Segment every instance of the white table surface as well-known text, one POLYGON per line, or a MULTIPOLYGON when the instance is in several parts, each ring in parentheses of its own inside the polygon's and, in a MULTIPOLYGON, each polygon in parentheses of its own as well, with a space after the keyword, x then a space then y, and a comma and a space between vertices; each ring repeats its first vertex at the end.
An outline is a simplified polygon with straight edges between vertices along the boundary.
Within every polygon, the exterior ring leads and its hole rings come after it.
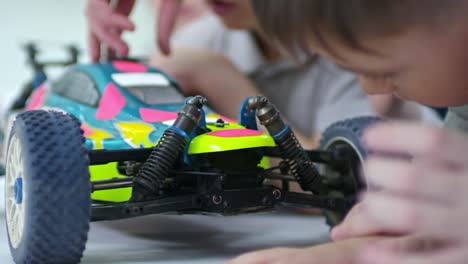
MULTIPOLYGON (((246 215, 230 217, 199 216, 155 215, 111 222, 92 223, 87 246, 81 263, 104 263, 108 264, 139 263, 198 263, 202 264, 221 263, 240 254, 254 250, 280 246, 305 246, 325 242, 328 237, 328 231, 323 218, 301 215, 284 210, 280 212, 246 215)), ((9 251, 5 227, 3 195, 0 195, 0 226, 0 257, 0 263, 13 263, 9 251)), ((0 179, 0 190, 3 191, 4 179, 0 179)))

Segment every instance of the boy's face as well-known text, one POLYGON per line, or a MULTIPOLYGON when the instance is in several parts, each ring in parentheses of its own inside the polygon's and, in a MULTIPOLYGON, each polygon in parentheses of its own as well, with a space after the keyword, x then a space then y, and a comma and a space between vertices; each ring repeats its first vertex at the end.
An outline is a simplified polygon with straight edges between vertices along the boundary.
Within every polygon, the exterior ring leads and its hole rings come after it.
POLYGON ((233 29, 252 30, 257 28, 257 22, 253 10, 251 6, 250 0, 206 0, 207 4, 211 7, 212 11, 220 18, 226 27, 233 29))
POLYGON ((312 44, 313 49, 332 59, 341 66, 358 74, 363 88, 370 94, 378 94, 393 93, 404 99, 416 101, 430 106, 456 106, 468 104, 468 49, 466 45, 468 38, 468 27, 449 27, 444 30, 408 30, 404 33, 390 37, 382 38, 368 39, 362 42, 363 47, 376 52, 367 52, 354 49, 335 43, 330 47, 332 52, 312 44))

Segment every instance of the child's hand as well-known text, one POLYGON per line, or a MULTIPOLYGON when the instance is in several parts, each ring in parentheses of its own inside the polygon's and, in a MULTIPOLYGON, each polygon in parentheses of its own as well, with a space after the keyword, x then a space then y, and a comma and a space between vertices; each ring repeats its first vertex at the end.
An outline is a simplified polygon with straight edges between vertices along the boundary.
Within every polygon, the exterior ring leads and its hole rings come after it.
POLYGON ((281 248, 259 251, 243 255, 227 263, 228 264, 278 264, 282 263, 297 264, 360 264, 357 256, 363 246, 380 238, 366 238, 364 239, 358 239, 343 241, 300 249, 281 248))
POLYGON ((176 79, 185 93, 190 95, 201 92, 198 86, 202 81, 207 80, 209 81, 215 77, 212 74, 214 70, 221 68, 233 67, 231 62, 222 55, 207 49, 195 48, 178 48, 169 56, 165 56, 157 52, 152 57, 150 63, 151 65, 164 71, 176 79))
POLYGON ((88 0, 86 8, 86 12, 89 30, 89 49, 92 61, 97 62, 101 55, 101 44, 105 44, 108 45, 110 51, 115 53, 120 56, 127 56, 129 51, 128 45, 123 40, 121 37, 123 31, 133 31, 135 27, 128 17, 136 0, 118 0, 117 4, 114 9, 107 0, 88 0))
POLYGON ((179 12, 180 6, 183 0, 161 0, 160 7, 158 17, 158 22, 157 24, 158 28, 157 33, 158 31, 158 38, 157 40, 160 51, 165 55, 169 55, 171 53, 170 44, 170 38, 176 23, 177 16, 179 12))
MULTIPOLYGON (((273 248, 275 249, 264 250, 251 253, 243 255, 225 264, 263 264, 286 263, 286 261, 289 263, 300 264, 304 264, 323 263, 325 262, 313 262, 314 256, 319 254, 316 254, 313 248, 307 249, 278 248, 273 248)), ((334 263, 326 262, 332 264, 334 263)))
POLYGON ((233 119, 236 119, 241 104, 247 96, 253 96, 258 94, 255 85, 242 73, 237 68, 233 63, 224 56, 209 50, 197 48, 178 48, 173 51, 171 56, 167 57, 160 54, 156 54, 152 57, 151 64, 152 65, 163 70, 175 78, 180 85, 185 95, 193 95, 200 94, 207 97, 211 106, 219 113, 233 119))
POLYGON ((442 264, 465 264, 468 258, 467 248, 465 242, 460 241, 458 242, 442 241, 417 235, 387 239, 371 243, 362 249, 356 258, 359 259, 358 263, 363 264, 442 264))
POLYGON ((466 260, 468 249, 468 193, 465 188, 468 184, 468 138, 461 134, 446 130, 404 123, 387 123, 370 129, 365 136, 365 140, 370 150, 377 153, 389 153, 394 154, 385 157, 371 156, 364 169, 370 184, 381 187, 383 191, 367 193, 359 206, 355 208, 343 224, 333 230, 333 239, 341 239, 372 234, 394 234, 415 236, 382 242, 378 248, 372 248, 373 253, 368 252, 367 259, 369 263, 462 263, 466 260), (419 245, 430 243, 437 246, 430 253, 422 254, 419 245), (409 156, 413 157, 412 161, 402 159, 397 157, 409 156))

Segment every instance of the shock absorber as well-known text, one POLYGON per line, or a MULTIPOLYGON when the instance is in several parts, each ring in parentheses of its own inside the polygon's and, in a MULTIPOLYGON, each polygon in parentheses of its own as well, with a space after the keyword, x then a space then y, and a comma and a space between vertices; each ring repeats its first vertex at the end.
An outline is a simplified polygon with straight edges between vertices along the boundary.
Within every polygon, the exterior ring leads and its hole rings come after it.
POLYGON ((324 193, 325 189, 318 171, 298 141, 290 127, 284 123, 277 108, 264 96, 258 96, 252 97, 248 100, 248 108, 256 110, 256 115, 263 126, 265 126, 269 133, 275 141, 287 163, 290 171, 300 185, 303 190, 312 192, 316 194, 324 193))
POLYGON ((170 170, 179 158, 185 147, 188 138, 192 131, 198 124, 202 115, 202 108, 207 101, 203 96, 196 96, 187 100, 185 105, 179 112, 177 118, 172 126, 165 130, 149 157, 133 180, 134 185, 133 196, 138 195, 159 195, 163 189, 165 180, 170 170))

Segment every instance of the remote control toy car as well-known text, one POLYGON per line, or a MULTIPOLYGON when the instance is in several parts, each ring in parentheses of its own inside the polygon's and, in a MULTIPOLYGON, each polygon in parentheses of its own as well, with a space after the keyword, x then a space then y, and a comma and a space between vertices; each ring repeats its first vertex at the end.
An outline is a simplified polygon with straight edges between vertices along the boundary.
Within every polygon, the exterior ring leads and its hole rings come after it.
POLYGON ((183 98, 176 82, 163 72, 133 61, 115 60, 108 63, 71 66, 58 80, 44 82, 35 89, 25 105, 25 110, 15 116, 14 121, 6 135, 6 222, 11 253, 16 263, 79 263, 85 248, 90 221, 113 220, 162 213, 235 215, 236 214, 269 211, 283 204, 323 209, 329 225, 333 226, 341 221, 355 202, 357 192, 366 186, 358 176, 359 166, 367 154, 360 142, 361 130, 375 122, 376 118, 359 118, 334 124, 323 134, 320 150, 304 150, 289 127, 283 122, 276 108, 267 98, 260 96, 247 98, 240 108, 238 120, 228 120, 205 107, 207 100, 201 96, 183 98), (298 182, 304 193, 290 192, 289 182, 298 182), (280 158, 279 166, 268 164, 271 157, 280 158), (270 185, 269 180, 281 180, 282 188, 270 185), (257 120, 265 127, 267 132, 258 129, 257 120))

